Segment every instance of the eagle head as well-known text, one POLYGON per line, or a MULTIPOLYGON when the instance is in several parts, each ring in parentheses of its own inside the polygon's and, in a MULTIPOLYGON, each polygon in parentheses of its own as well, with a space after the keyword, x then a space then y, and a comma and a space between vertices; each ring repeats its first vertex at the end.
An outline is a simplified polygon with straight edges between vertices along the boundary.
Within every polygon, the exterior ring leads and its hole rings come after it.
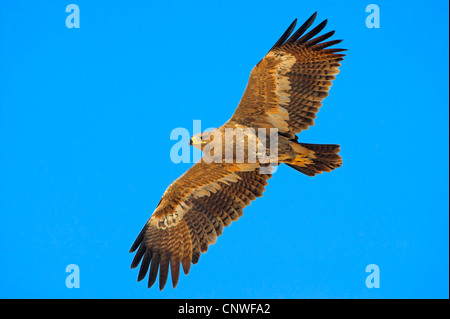
POLYGON ((215 135, 220 134, 219 130, 216 129, 211 131, 199 133, 191 137, 189 144, 203 151, 203 147, 207 144, 216 140, 216 138, 220 144, 221 139, 221 135, 217 136, 217 138, 216 137, 215 135))
POLYGON ((210 140, 211 135, 207 132, 203 132, 205 133, 199 133, 191 137, 189 144, 197 148, 202 149, 204 145, 206 145, 210 140))

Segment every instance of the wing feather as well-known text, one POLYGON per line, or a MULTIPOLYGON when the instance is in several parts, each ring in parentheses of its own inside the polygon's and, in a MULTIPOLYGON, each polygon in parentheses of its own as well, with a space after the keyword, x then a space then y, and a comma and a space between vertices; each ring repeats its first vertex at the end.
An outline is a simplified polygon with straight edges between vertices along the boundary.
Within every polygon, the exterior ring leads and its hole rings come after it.
POLYGON ((315 12, 311 17, 307 19, 299 29, 288 39, 287 39, 286 43, 292 43, 298 40, 298 38, 302 36, 307 29, 312 25, 317 15, 317 12, 315 12))

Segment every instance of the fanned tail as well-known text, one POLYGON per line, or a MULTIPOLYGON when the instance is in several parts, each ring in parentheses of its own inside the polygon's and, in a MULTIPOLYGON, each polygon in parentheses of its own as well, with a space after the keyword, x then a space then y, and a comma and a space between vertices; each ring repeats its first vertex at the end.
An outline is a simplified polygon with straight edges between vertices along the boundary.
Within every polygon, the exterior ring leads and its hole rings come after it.
POLYGON ((340 146, 335 144, 315 144, 297 143, 305 148, 314 152, 314 154, 308 156, 308 157, 312 163, 303 164, 302 166, 286 163, 289 166, 309 176, 314 176, 323 172, 329 172, 342 165, 342 158, 338 154, 340 150, 340 146))

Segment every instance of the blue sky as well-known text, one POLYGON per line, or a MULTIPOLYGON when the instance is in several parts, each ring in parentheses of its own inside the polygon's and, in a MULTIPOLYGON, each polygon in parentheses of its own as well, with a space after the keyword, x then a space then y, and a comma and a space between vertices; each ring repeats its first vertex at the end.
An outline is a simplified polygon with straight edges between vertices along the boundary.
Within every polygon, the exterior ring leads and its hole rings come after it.
POLYGON ((55 1, 1 1, 0 9, 0 298, 448 298, 449 250, 448 193, 449 189, 448 10, 448 1, 379 1, 380 29, 366 28, 366 6, 373 2, 299 1, 214 1, 196 2, 126 1, 95 1, 77 0, 73 2, 55 1), (147 289, 145 282, 136 283, 138 271, 129 268, 133 255, 127 252, 168 185, 192 164, 174 164, 168 155, 176 141, 170 140, 170 132, 179 126, 192 130, 193 120, 201 120, 203 128, 220 126, 231 116, 245 88, 250 71, 295 18, 303 21, 318 10, 318 21, 329 19, 326 31, 336 30, 335 38, 345 39, 341 46, 350 50, 316 120, 316 125, 299 136, 304 143, 340 143, 345 164, 334 172, 310 178, 287 167, 281 167, 271 180, 264 197, 252 203, 238 222, 232 224, 186 276, 181 275, 177 288, 147 289), (65 7, 72 2, 80 7, 80 29, 67 29, 65 7), (65 268, 72 263, 80 268, 80 288, 67 289, 65 268), (371 263, 380 268, 380 288, 366 288, 366 268, 371 263))

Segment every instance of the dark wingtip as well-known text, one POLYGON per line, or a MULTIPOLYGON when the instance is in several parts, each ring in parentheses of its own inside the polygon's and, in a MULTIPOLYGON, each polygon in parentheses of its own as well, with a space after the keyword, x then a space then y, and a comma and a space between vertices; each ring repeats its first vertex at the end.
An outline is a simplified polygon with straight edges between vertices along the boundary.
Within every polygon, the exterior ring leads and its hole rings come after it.
POLYGON ((294 20, 283 34, 279 39, 273 46, 269 51, 269 52, 275 48, 281 46, 289 37, 295 28, 297 21, 297 19, 294 19, 294 20))
POLYGON ((299 39, 297 41, 300 43, 304 43, 312 38, 323 30, 327 24, 328 20, 326 19, 323 21, 306 34, 299 39))
POLYGON ((317 12, 316 12, 310 16, 302 25, 286 42, 287 43, 291 43, 296 41, 299 37, 303 35, 306 30, 313 24, 316 18, 317 14, 317 12))
POLYGON ((147 224, 146 224, 141 231, 134 242, 129 251, 129 253, 133 253, 140 245, 143 240, 145 233, 146 227, 147 229, 147 224))
POLYGON ((145 245, 141 245, 135 255, 131 264, 130 268, 132 269, 136 268, 139 264, 146 250, 145 245))
POLYGON ((311 30, 305 34, 306 31, 311 27, 315 20, 317 16, 317 10, 291 35, 296 26, 297 19, 294 20, 289 27, 275 44, 270 50, 269 52, 276 48, 281 46, 285 44, 289 44, 296 43, 308 46, 314 50, 320 50, 333 45, 341 42, 343 40, 335 40, 326 42, 322 42, 331 37, 335 34, 335 31, 331 31, 315 38, 314 37, 320 33, 326 26, 328 22, 328 18, 324 20, 311 30))
POLYGON ((150 252, 147 250, 146 250, 142 260, 141 265, 138 276, 138 282, 144 279, 147 273, 149 266, 151 259, 152 261, 152 256, 150 252))

